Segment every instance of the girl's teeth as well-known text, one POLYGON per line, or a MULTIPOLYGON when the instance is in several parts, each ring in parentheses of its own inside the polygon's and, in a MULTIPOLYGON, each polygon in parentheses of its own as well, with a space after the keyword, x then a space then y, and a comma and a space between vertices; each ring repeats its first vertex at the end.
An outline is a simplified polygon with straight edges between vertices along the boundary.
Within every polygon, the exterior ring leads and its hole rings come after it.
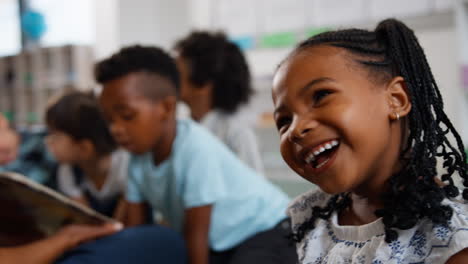
POLYGON ((315 156, 313 155, 309 155, 306 160, 307 163, 309 163, 315 160, 315 156))
MULTIPOLYGON (((339 144, 337 140, 334 140, 329 143, 327 143, 311 154, 304 160, 308 163, 309 163, 315 160, 316 155, 317 156, 326 150, 327 150, 331 149, 339 144)), ((327 160, 318 165, 317 166, 316 168, 319 168, 329 161, 327 160)))
POLYGON ((315 168, 319 169, 320 168, 324 165, 330 160, 328 159, 324 161, 316 166, 315 168))

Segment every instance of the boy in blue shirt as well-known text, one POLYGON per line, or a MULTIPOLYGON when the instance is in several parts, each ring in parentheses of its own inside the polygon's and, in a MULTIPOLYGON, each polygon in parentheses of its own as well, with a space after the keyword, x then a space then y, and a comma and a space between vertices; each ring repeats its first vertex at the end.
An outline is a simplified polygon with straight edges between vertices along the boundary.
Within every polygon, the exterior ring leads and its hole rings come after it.
POLYGON ((276 187, 239 160, 228 148, 206 130, 190 120, 176 121, 175 112, 179 88, 179 75, 174 60, 161 49, 153 47, 132 46, 124 49, 96 65, 96 80, 104 86, 99 102, 109 122, 111 132, 119 144, 134 154, 129 164, 129 180, 127 193, 128 211, 125 223, 130 226, 145 223, 148 204, 162 213, 172 228, 176 229, 185 236, 191 264, 236 263, 293 263, 297 261, 294 247, 290 245, 286 237, 289 233, 289 221, 284 213, 288 203, 288 197, 276 187))

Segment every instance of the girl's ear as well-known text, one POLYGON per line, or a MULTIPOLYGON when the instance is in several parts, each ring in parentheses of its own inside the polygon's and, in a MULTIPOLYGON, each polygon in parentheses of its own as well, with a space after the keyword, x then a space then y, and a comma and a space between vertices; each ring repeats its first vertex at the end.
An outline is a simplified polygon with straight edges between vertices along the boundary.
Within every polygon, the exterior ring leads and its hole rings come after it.
POLYGON ((403 117, 407 116, 410 111, 412 106, 411 104, 410 95, 405 82, 404 78, 400 76, 395 77, 388 83, 386 91, 387 92, 389 108, 390 109, 389 118, 392 120, 398 120, 403 117))

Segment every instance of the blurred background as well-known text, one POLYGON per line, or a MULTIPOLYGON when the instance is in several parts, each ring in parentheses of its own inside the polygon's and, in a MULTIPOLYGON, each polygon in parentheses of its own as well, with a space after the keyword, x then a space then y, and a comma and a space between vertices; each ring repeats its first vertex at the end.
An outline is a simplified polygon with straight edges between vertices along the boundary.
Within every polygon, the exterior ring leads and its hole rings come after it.
POLYGON ((444 98, 446 111, 466 143, 468 139, 468 1, 460 0, 238 0, 0 0, 0 109, 20 131, 27 132, 43 129, 44 110, 48 99, 60 90, 72 88, 87 90, 96 88, 92 74, 92 67, 95 61, 110 55, 123 46, 133 44, 158 45, 170 50, 175 41, 185 36, 193 29, 221 30, 227 33, 231 40, 241 47, 246 54, 252 74, 256 95, 249 108, 255 121, 257 134, 265 167, 265 174, 292 196, 314 187, 289 170, 279 154, 278 137, 272 118, 271 79, 276 66, 297 43, 309 36, 331 29, 354 27, 374 28, 377 22, 385 18, 394 17, 402 20, 415 31, 425 51, 444 98))

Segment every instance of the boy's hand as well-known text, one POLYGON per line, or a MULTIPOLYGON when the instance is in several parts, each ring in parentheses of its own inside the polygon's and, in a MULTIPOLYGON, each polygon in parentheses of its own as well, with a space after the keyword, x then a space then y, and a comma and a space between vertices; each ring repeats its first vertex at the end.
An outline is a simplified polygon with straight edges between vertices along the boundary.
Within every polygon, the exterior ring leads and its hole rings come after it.
POLYGON ((101 237, 106 236, 121 230, 123 225, 117 222, 118 223, 111 223, 99 226, 81 225, 70 225, 65 227, 53 236, 64 242, 64 246, 65 250, 71 249, 85 242, 101 237))

